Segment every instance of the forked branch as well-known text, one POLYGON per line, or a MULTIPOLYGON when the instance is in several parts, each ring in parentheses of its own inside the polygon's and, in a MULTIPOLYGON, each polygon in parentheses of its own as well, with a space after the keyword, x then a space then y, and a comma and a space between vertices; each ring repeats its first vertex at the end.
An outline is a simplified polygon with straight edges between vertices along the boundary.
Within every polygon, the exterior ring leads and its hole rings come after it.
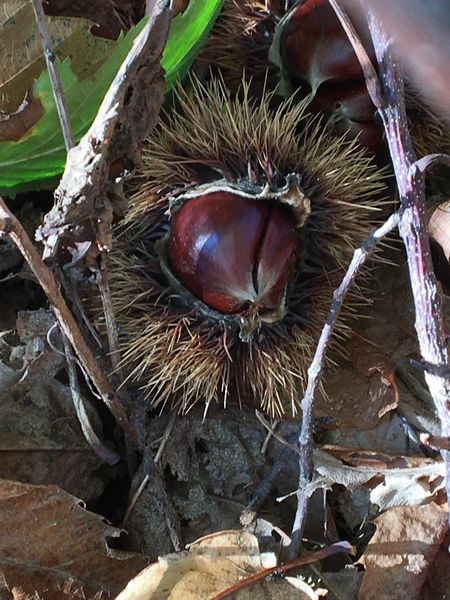
POLYGON ((289 558, 294 558, 298 553, 304 528, 308 503, 308 497, 305 490, 313 475, 313 420, 314 398, 321 379, 326 354, 331 336, 346 296, 360 269, 365 263, 379 241, 397 227, 402 215, 398 212, 391 215, 385 223, 372 231, 361 247, 355 250, 352 260, 339 287, 334 292, 333 299, 327 319, 321 333, 313 359, 308 371, 308 378, 307 387, 301 403, 302 418, 299 439, 300 456, 299 461, 299 486, 297 494, 297 509, 292 532, 292 540, 289 550, 289 558))

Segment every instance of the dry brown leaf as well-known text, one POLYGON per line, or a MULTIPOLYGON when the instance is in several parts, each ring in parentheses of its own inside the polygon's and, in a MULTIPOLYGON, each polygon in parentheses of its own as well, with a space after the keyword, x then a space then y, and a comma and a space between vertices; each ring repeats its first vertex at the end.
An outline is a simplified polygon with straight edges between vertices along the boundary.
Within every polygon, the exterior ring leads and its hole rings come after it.
POLYGON ((209 598, 230 587, 242 578, 260 570, 276 565, 275 555, 271 553, 260 554, 257 538, 248 532, 231 530, 217 533, 201 538, 189 546, 189 550, 164 556, 148 567, 132 580, 115 600, 200 600, 209 598))
MULTIPOLYGON (((31 384, 19 383, 10 387, 8 391, 0 395, 0 477, 37 485, 54 484, 87 501, 97 498, 103 490, 104 484, 98 472, 101 462, 89 446, 82 433, 75 412, 69 388, 54 379, 31 384)), ((101 431, 96 421, 96 431, 101 431)))
MULTIPOLYGON (((104 484, 98 473, 101 463, 84 438, 74 407, 69 388, 53 377, 64 365, 64 358, 50 348, 46 340, 47 333, 56 320, 51 311, 41 309, 36 311, 19 311, 16 323, 16 336, 5 336, 0 342, 0 356, 6 363, 0 363, 0 477, 37 485, 56 484, 68 492, 87 501, 97 498, 103 490, 104 484), (6 344, 9 338, 12 345, 6 344)), ((101 435, 101 424, 96 414, 90 409, 89 416, 96 432, 101 435)), ((51 338, 55 346, 62 345, 58 333, 54 328, 51 338)))
POLYGON ((119 537, 121 531, 109 525, 101 517, 82 508, 79 500, 55 486, 31 486, 12 481, 0 480, 0 521, 2 525, 2 533, 0 537, 0 591, 16 588, 16 596, 29 594, 47 600, 72 600, 92 597, 95 593, 117 594, 129 579, 145 565, 144 558, 135 554, 111 551, 107 546, 106 537, 119 537))
POLYGON ((435 502, 424 506, 400 507, 388 510, 375 520, 377 530, 367 547, 361 560, 366 569, 359 594, 359 600, 414 600, 419 598, 421 589, 447 530, 447 515, 435 502))
MULTIPOLYGON (((44 7, 45 14, 52 16, 75 17, 91 20, 94 24, 91 30, 93 34, 97 36, 115 40, 124 28, 128 28, 143 16, 143 9, 137 15, 132 6, 133 0, 120 0, 116 2, 112 0, 75 0, 46 0, 44 7)), ((137 5, 138 1, 133 3, 137 5)), ((140 2, 143 4, 144 0, 140 2)))
POLYGON ((0 112, 0 142, 17 140, 23 137, 42 116, 43 112, 42 105, 40 101, 36 99, 31 99, 23 101, 16 111, 10 114, 2 115, 0 112))
POLYGON ((339 484, 351 490, 364 486, 370 488, 370 500, 372 504, 376 504, 383 510, 399 506, 419 505, 433 497, 442 489, 445 467, 443 461, 416 458, 414 464, 406 457, 397 457, 396 461, 390 464, 398 464, 403 458, 403 464, 413 464, 417 465, 404 468, 394 468, 364 465, 360 466, 351 466, 344 463, 338 458, 320 450, 314 450, 314 467, 318 475, 307 488, 307 492, 310 497, 318 489, 330 489, 333 484, 339 484))
MULTIPOLYGON (((24 0, 8 0, 0 4, 0 55, 2 59, 0 70, 0 108, 2 112, 9 113, 16 111, 23 101, 34 80, 45 68, 42 45, 38 32, 31 2, 24 0)), ((70 55, 72 62, 72 68, 79 78, 84 78, 92 74, 108 54, 110 46, 108 41, 93 36, 90 32, 93 24, 85 19, 59 18, 49 18, 47 23, 52 44, 59 59, 70 55)), ((0 136, 3 124, 0 120, 0 136)))
MULTIPOLYGON (((188 550, 160 557, 157 563, 152 564, 136 576, 117 597, 116 600, 208 600, 227 590, 240 580, 266 568, 276 567, 276 559, 273 553, 260 554, 257 538, 248 532, 231 530, 211 534, 200 539, 190 545, 188 550)), ((325 595, 326 590, 313 590, 310 585, 298 578, 288 577, 282 580, 267 578, 249 584, 232 593, 232 597, 241 600, 252 600, 256 598, 269 598, 273 600, 317 600, 325 595)))
POLYGON ((292 585, 295 589, 300 591, 304 593, 306 599, 313 600, 319 600, 328 596, 328 590, 321 588, 315 590, 306 582, 299 578, 287 576, 286 581, 292 585))
POLYGON ((429 233, 432 239, 434 239, 442 248, 446 257, 450 262, 450 201, 446 201, 438 206, 434 211, 430 218, 429 225, 429 233))
POLYGON ((450 534, 448 534, 441 545, 438 552, 428 573, 428 577, 423 587, 420 600, 448 600, 450 597, 450 571, 449 567, 450 563, 450 534))

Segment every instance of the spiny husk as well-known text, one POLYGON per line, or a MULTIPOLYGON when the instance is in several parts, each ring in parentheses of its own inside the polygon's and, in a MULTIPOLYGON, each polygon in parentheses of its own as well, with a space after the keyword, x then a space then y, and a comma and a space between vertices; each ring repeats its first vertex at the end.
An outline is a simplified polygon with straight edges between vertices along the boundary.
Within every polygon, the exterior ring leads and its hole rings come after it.
MULTIPOLYGON (((286 97, 292 93, 292 87, 285 79, 285 75, 280 76, 280 68, 269 58, 270 50, 279 18, 271 13, 265 0, 226 0, 222 12, 211 32, 202 54, 204 60, 219 71, 229 89, 236 90, 240 84, 242 69, 257 91, 263 86, 270 90, 277 89, 279 93, 286 97)), ((405 91, 405 100, 411 137, 414 149, 418 157, 437 152, 450 154, 450 129, 448 121, 440 116, 438 111, 434 109, 429 100, 412 86, 407 84, 405 91)), ((306 84, 301 91, 304 96, 308 93, 306 84)), ((333 127, 331 119, 328 126, 333 127)))
POLYGON ((438 152, 446 154, 450 154, 450 129, 449 122, 439 115, 438 111, 410 84, 407 83, 405 87, 405 94, 407 103, 408 121, 412 144, 417 157, 419 158, 430 154, 438 152))
POLYGON ((243 73, 248 80, 262 81, 271 76, 276 86, 276 69, 272 68, 267 59, 273 33, 275 29, 275 23, 269 11, 265 0, 225 0, 222 10, 213 28, 208 37, 201 55, 213 68, 218 68, 228 87, 235 91, 240 87, 243 73))
MULTIPOLYGON (((340 282, 355 247, 359 245, 377 219, 384 187, 383 175, 357 146, 323 131, 319 121, 305 116, 305 105, 286 100, 274 113, 270 108, 270 93, 258 102, 250 101, 248 86, 244 84, 239 97, 232 97, 220 81, 214 80, 206 87, 194 83, 192 90, 176 89, 178 111, 164 115, 148 141, 124 228, 118 238, 111 260, 110 274, 115 312, 120 328, 123 361, 131 381, 137 382, 155 405, 164 406, 167 402, 185 413, 198 401, 227 403, 230 399, 257 406, 273 417, 296 413, 304 384, 306 370, 326 316, 333 291, 340 282), (172 289, 163 275, 154 247, 155 241, 163 236, 169 227, 167 212, 170 201, 197 185, 216 179, 234 184, 245 179, 247 185, 280 187, 289 173, 300 174, 302 189, 311 201, 311 215, 302 231, 301 244, 306 257, 290 291, 287 314, 283 321, 261 327, 247 344, 240 340, 237 330, 224 321, 201 314, 178 292, 172 289), (298 133, 299 123, 303 124, 303 131, 298 133)), ((336 339, 347 334, 346 320, 364 299, 362 292, 355 287, 339 324, 336 339)))

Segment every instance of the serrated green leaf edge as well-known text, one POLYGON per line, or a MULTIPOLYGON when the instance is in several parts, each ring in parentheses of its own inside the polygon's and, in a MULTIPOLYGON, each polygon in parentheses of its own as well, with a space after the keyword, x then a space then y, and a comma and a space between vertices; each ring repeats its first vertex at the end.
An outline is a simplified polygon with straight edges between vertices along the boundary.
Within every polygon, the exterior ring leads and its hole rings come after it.
MULTIPOLYGON (((64 169, 66 154, 63 138, 59 123, 49 75, 46 70, 36 81, 33 88, 34 96, 42 102, 43 115, 36 125, 22 138, 16 142, 0 142, 0 194, 14 197, 16 193, 53 186, 64 169)), ((101 66, 93 80, 78 81, 71 69, 70 58, 58 62, 61 79, 75 140, 78 141, 85 134, 93 120, 108 88, 136 38, 147 22, 145 18, 117 41, 108 60, 101 66)), ((187 9, 173 20, 162 59, 162 65, 165 70, 167 84, 166 91, 170 90, 176 78, 184 76, 198 53, 222 7, 224 0, 191 0, 187 9)))

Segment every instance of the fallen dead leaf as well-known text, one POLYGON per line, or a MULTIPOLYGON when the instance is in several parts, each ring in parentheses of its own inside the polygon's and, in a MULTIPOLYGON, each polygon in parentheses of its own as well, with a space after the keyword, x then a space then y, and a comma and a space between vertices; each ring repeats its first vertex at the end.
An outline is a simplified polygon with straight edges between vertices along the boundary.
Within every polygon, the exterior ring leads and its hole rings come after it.
MULTIPOLYGON (((42 44, 37 29, 32 4, 24 0, 10 0, 0 3, 0 54, 3 58, 0 70, 0 109, 7 114, 16 111, 23 101, 34 80, 45 67, 42 44)), ((59 58, 70 56, 73 70, 81 79, 90 76, 106 57, 110 47, 108 41, 94 36, 90 33, 93 23, 84 19, 60 18, 49 18, 47 22, 49 33, 54 51, 59 58)), ((0 120, 0 136, 3 124, 0 120)))
POLYGON ((450 561, 450 534, 448 534, 441 545, 438 552, 428 573, 427 579, 422 589, 420 600, 449 600, 450 596, 450 571, 449 567, 450 561))
POLYGON ((370 502, 379 506, 380 510, 401 506, 418 505, 430 500, 442 489, 445 467, 443 461, 417 458, 413 460, 407 457, 399 457, 391 461, 391 465, 402 463, 415 465, 403 468, 371 465, 353 466, 346 464, 338 458, 320 450, 314 450, 314 466, 318 476, 307 486, 307 495, 312 495, 316 489, 331 489, 332 485, 339 484, 350 490, 363 486, 370 489, 370 502))
POLYGON ((47 600, 82 599, 91 597, 95 594, 117 594, 127 581, 145 565, 145 559, 139 555, 111 550, 107 544, 106 537, 118 538, 121 531, 109 525, 99 516, 84 509, 79 500, 55 486, 31 486, 12 481, 0 480, 0 521, 2 525, 2 534, 0 538, 0 591, 6 599, 5 590, 16 590, 14 598, 29 595, 47 600))
POLYGON ((129 582, 125 589, 117 596, 116 600, 199 600, 209 598, 230 587, 240 579, 259 570, 277 565, 274 553, 260 554, 257 538, 246 531, 224 531, 201 538, 189 546, 188 550, 160 557, 157 562, 144 569, 136 578, 129 582))
MULTIPOLYGON (((56 319, 50 310, 41 309, 36 311, 19 311, 16 323, 16 335, 9 346, 6 341, 8 335, 0 340, 0 357, 10 362, 0 363, 0 478, 16 480, 36 485, 55 484, 70 493, 87 501, 95 499, 102 493, 107 477, 113 476, 113 472, 103 473, 102 478, 98 473, 101 463, 84 438, 74 407, 70 388, 52 377, 64 367, 64 358, 49 347, 46 336, 56 319)), ((101 435, 102 427, 99 418, 88 406, 89 417, 96 431, 101 435)), ((56 347, 62 343, 55 329, 52 335, 53 343, 56 347)))
POLYGON ((91 501, 100 495, 104 487, 104 481, 97 472, 102 464, 84 438, 74 408, 69 388, 56 380, 47 380, 29 385, 24 383, 11 386, 8 391, 0 395, 0 477, 37 485, 55 484, 86 501, 91 501))
MULTIPOLYGON (((46 0, 43 6, 46 15, 50 16, 73 17, 88 19, 95 23, 91 29, 92 34, 97 36, 115 40, 123 29, 128 28, 140 18, 143 14, 135 14, 132 0, 121 0, 117 1, 109 0, 78 0, 75 2, 72 0, 46 0)), ((138 3, 134 2, 135 7, 138 3)))
MULTIPOLYGON (((189 545, 187 550, 163 556, 136 576, 117 597, 116 600, 216 600, 227 597, 243 600, 252 600, 256 598, 269 598, 273 600, 319 600, 327 594, 327 590, 320 588, 315 590, 301 578, 284 577, 285 573, 274 569, 277 563, 275 554, 271 552, 260 553, 257 537, 246 531, 229 530, 210 534, 189 545)), ((346 541, 312 553, 310 557, 315 561, 337 552, 348 551, 351 547, 346 541)))
MULTIPOLYGON (((213 531, 238 529, 240 512, 250 500, 264 462, 261 450, 265 436, 264 428, 255 425, 256 419, 252 413, 230 408, 224 411, 221 406, 211 407, 207 419, 203 419, 203 407, 197 406, 189 415, 177 417, 160 460, 164 484, 170 492, 171 500, 181 522, 181 535, 184 543, 192 542, 213 531)), ((153 560, 172 551, 173 546, 165 523, 165 503, 161 496, 160 485, 152 475, 139 496, 126 524, 128 535, 126 543, 130 550, 143 551, 153 560)), ((154 446, 156 451, 171 416, 167 414, 152 420, 147 431, 148 439, 157 441, 154 446)), ((132 497, 146 475, 145 465, 141 465, 134 478, 130 495, 132 497)))
POLYGON ((442 248, 446 257, 450 262, 450 201, 446 201, 438 206, 431 215, 429 223, 429 231, 430 237, 436 241, 442 248))
POLYGON ((360 561, 365 567, 366 571, 363 578, 359 594, 359 600, 415 600, 419 598, 422 586, 429 572, 447 530, 447 515, 435 502, 422 506, 391 508, 375 520, 377 528, 360 561))

